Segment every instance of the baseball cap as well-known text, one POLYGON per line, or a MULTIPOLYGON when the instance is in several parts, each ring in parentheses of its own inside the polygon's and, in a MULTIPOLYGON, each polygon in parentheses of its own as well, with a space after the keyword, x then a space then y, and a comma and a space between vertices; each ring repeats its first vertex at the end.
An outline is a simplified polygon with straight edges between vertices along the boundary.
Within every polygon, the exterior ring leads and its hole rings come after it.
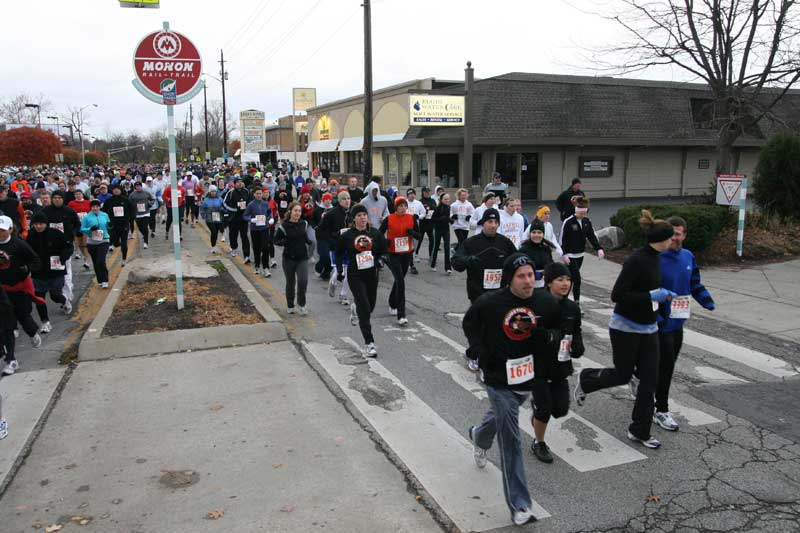
POLYGON ((13 226, 13 222, 11 218, 7 216, 0 216, 0 230, 7 230, 5 231, 11 230, 13 226))

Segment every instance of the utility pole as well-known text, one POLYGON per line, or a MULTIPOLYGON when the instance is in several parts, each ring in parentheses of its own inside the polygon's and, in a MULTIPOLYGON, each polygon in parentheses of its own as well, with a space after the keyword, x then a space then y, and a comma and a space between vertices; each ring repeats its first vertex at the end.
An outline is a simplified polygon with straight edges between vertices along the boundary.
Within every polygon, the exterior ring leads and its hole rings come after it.
POLYGON ((221 58, 219 62, 221 66, 220 69, 220 76, 222 87, 222 92, 223 114, 222 118, 223 124, 223 156, 227 164, 228 152, 227 127, 226 118, 226 104, 225 81, 227 78, 227 73, 224 66, 225 62, 223 52, 221 49, 220 54, 221 58))
POLYGON ((189 147, 190 159, 193 159, 194 155, 193 150, 193 112, 192 103, 190 103, 189 120, 189 147))
POLYGON ((204 104, 204 112, 205 134, 205 151, 204 158, 208 163, 209 155, 209 148, 208 125, 207 100, 206 89, 207 89, 205 80, 203 80, 204 104))
POLYGON ((373 133, 372 68, 371 23, 371 9, 370 0, 363 0, 364 14, 364 69, 365 73, 364 82, 364 146, 363 176, 365 186, 372 178, 372 155, 373 133))
POLYGON ((182 142, 181 144, 182 158, 185 158, 186 150, 186 141, 188 122, 188 116, 189 118, 188 112, 185 116, 182 142))
POLYGON ((470 188, 473 183, 473 147, 471 121, 471 112, 472 90, 474 78, 474 72, 471 61, 466 62, 465 77, 465 105, 464 136, 464 155, 463 166, 464 170, 463 175, 460 180, 459 187, 464 188, 470 188))

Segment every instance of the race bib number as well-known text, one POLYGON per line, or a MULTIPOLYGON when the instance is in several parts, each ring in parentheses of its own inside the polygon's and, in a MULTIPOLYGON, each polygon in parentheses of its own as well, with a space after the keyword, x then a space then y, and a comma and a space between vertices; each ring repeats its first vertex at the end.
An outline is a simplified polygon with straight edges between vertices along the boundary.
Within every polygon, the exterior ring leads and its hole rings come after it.
POLYGON ((558 362, 565 362, 570 361, 571 357, 571 339, 565 338, 561 340, 558 355, 558 362))
POLYGON ((212 222, 220 222, 221 220, 221 213, 219 212, 212 212, 211 215, 212 222))
POLYGON ((350 228, 344 227, 339 230, 339 234, 342 235, 350 228))
POLYGON ((671 302, 670 318, 681 319, 690 319, 691 303, 690 296, 685 295, 683 296, 678 296, 673 298, 671 302))
POLYGON ((433 211, 427 211, 425 217, 427 219, 432 219, 433 213, 433 211))
POLYGON ((84 217, 85 217, 87 213, 85 212, 78 212, 77 214, 80 221, 82 221, 84 217))
POLYGON ((357 268, 360 270, 374 268, 374 258, 371 251, 366 251, 357 254, 356 257, 357 268))
POLYGON ((256 215, 255 220, 255 225, 258 226, 265 226, 266 224, 266 215, 256 215))
POLYGON ((145 213, 146 211, 146 204, 144 203, 137 203, 137 211, 140 213, 145 213))
POLYGON ((484 269, 483 284, 483 288, 488 290, 493 289, 499 289, 501 284, 502 274, 502 269, 484 269))
POLYGON ((509 235, 508 236, 508 237, 514 245, 515 247, 519 248, 519 237, 517 233, 513 233, 509 235))
POLYGON ((533 355, 528 355, 523 357, 506 361, 507 380, 509 385, 514 385, 524 383, 534 378, 534 370, 533 355))
POLYGON ((102 241, 104 238, 104 232, 101 230, 95 230, 94 232, 93 230, 91 235, 93 240, 98 241, 102 241))
POLYGON ((120 206, 114 206, 113 209, 113 213, 114 217, 124 217, 124 207, 120 206))
POLYGON ((194 197, 195 195, 195 191, 192 189, 188 189, 186 192, 187 196, 190 197, 194 197))
POLYGON ((49 227, 57 230, 63 233, 64 232, 64 228, 63 223, 51 223, 50 222, 49 227))
POLYGON ((658 312, 659 307, 659 303, 660 302, 652 301, 652 309, 654 312, 658 312))
POLYGON ((288 202, 284 200, 283 199, 280 203, 280 208, 282 209, 286 209, 288 206, 288 202))
POLYGON ((62 264, 59 256, 51 256, 50 259, 50 269, 53 270, 65 270, 65 266, 62 264))
POLYGON ((406 235, 405 237, 398 237, 394 238, 394 244, 395 252, 408 252, 410 249, 409 243, 409 239, 406 235))
POLYGON ((237 203, 237 207, 240 209, 244 210, 246 207, 246 202, 244 201, 240 201, 237 203))

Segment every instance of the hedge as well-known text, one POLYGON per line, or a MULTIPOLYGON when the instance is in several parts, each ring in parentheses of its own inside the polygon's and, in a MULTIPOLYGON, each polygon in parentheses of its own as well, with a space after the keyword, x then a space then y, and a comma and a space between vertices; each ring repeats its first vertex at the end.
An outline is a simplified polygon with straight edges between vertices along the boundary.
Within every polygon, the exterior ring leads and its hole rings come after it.
POLYGON ((666 219, 671 216, 679 216, 687 221, 687 238, 683 245, 688 249, 698 251, 708 248, 715 238, 725 227, 735 223, 735 214, 726 206, 697 204, 687 205, 673 204, 675 205, 651 205, 627 206, 620 209, 610 219, 611 224, 622 228, 625 233, 626 241, 635 248, 646 243, 638 221, 641 216, 642 209, 648 209, 656 219, 666 219))

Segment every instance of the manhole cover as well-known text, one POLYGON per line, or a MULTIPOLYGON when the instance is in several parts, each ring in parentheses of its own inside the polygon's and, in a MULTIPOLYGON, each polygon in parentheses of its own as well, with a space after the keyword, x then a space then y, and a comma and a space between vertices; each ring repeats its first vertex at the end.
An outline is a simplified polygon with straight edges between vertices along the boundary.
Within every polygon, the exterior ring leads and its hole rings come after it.
POLYGON ((199 480, 199 475, 196 471, 190 470, 165 470, 159 480, 160 483, 171 488, 181 488, 190 486, 196 484, 199 480))

